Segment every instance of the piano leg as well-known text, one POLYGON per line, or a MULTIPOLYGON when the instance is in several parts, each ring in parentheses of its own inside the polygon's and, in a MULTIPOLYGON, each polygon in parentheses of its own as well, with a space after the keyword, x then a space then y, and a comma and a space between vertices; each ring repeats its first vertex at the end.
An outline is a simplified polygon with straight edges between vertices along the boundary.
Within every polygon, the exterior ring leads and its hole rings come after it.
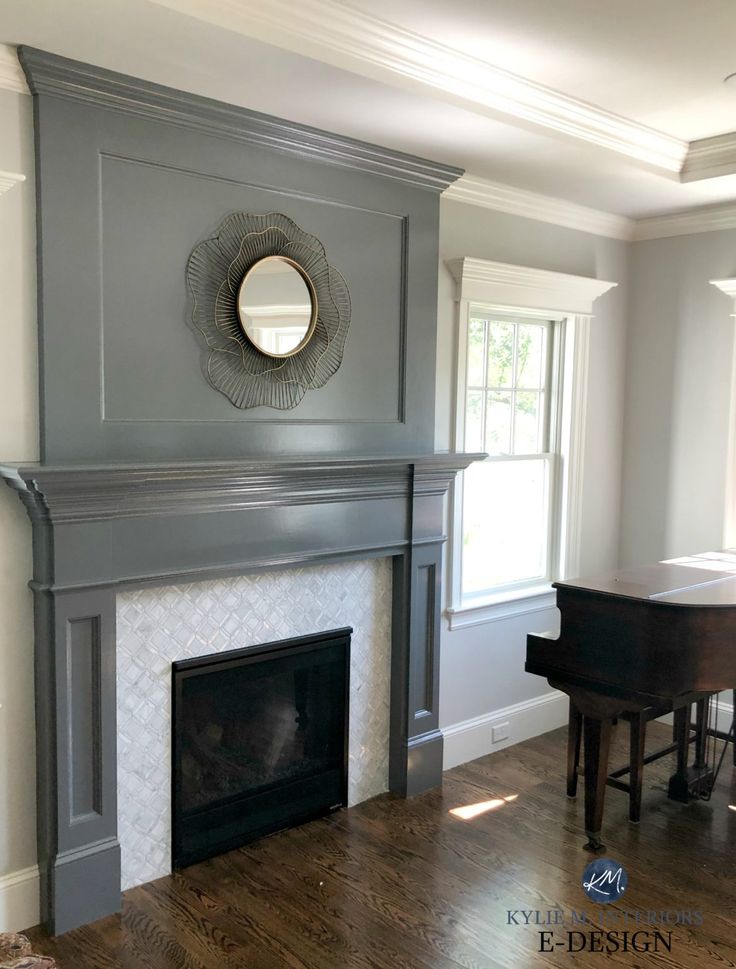
POLYGON ((708 720, 709 702, 706 698, 697 701, 696 706, 696 729, 695 758, 694 767, 703 770, 706 766, 707 718, 708 720))
POLYGON ((677 764, 676 773, 670 777, 668 788, 668 797, 672 799, 687 802, 689 798, 689 790, 687 778, 691 706, 689 705, 675 709, 673 715, 673 740, 677 745, 677 764))
POLYGON ((695 756, 693 766, 688 766, 690 737, 691 703, 686 704, 674 710, 675 740, 677 747, 677 771, 670 778, 668 788, 668 797, 676 801, 685 802, 707 793, 711 787, 713 775, 706 762, 706 746, 709 697, 696 700, 696 723, 695 756))
MULTIPOLYGON (((736 730, 734 730, 734 735, 732 739, 733 765, 736 766, 736 730)), ((733 720, 736 721, 736 689, 732 690, 733 720)))
POLYGON ((612 723, 612 718, 600 719, 585 715, 583 719, 584 739, 585 803, 585 830, 588 841, 584 846, 585 850, 596 852, 603 850, 605 846, 601 841, 601 831, 607 775, 612 723))
POLYGON ((582 714, 570 698, 569 705, 569 715, 567 749, 567 796, 574 799, 577 793, 578 771, 580 756, 583 720, 582 714))
POLYGON ((646 721, 644 713, 640 711, 631 715, 630 722, 630 783, 629 820, 637 824, 640 820, 643 780, 643 763, 645 751, 645 737, 646 721))

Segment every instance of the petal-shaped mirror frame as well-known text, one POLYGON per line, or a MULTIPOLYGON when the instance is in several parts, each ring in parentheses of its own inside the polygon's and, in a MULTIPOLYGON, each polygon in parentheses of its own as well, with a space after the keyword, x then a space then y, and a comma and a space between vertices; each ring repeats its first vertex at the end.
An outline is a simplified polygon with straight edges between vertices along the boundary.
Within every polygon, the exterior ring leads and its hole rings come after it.
POLYGON ((305 232, 282 213, 233 213, 225 219, 214 236, 200 243, 193 249, 187 264, 186 277, 193 302, 192 322, 202 335, 207 351, 206 373, 210 384, 240 409, 264 406, 285 410, 294 408, 308 390, 322 387, 341 366, 351 315, 351 304, 347 284, 338 270, 328 264, 324 247, 317 238, 305 232), (311 338, 293 355, 281 359, 265 355, 246 337, 240 324, 237 303, 239 289, 246 272, 262 258, 270 255, 282 255, 294 261, 310 279, 316 295, 318 312, 311 338))

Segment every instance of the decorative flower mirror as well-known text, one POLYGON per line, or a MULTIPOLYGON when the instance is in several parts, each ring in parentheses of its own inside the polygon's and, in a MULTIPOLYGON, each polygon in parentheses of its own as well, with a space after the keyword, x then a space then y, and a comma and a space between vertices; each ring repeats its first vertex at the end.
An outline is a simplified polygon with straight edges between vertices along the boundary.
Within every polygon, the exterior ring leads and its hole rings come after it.
POLYGON ((295 408, 307 390, 323 386, 341 365, 350 318, 350 296, 343 276, 328 264, 323 245, 281 213, 262 215, 234 213, 223 222, 216 235, 195 247, 187 265, 187 280, 193 299, 193 323, 203 336, 208 352, 206 374, 213 387, 228 397, 235 406, 243 409, 263 405, 281 409, 295 408))

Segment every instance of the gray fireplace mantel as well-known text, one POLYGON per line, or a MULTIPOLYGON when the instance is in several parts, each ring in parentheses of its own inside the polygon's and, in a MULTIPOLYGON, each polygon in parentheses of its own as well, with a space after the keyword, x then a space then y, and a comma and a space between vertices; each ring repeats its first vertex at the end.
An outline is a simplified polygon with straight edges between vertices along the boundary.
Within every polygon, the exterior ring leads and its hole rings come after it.
POLYGON ((18 51, 33 96, 37 201, 40 422, 41 465, 0 468, 0 474, 20 493, 33 523, 39 848, 43 920, 56 934, 115 911, 121 906, 116 794, 116 591, 131 586, 158 585, 382 555, 393 561, 390 790, 405 797, 441 781, 442 743, 437 714, 443 502, 455 474, 478 456, 433 454, 436 358, 436 315, 440 192, 462 173, 457 169, 25 47, 18 51), (281 213, 318 237, 348 282, 353 310, 349 341, 341 369, 320 392, 309 393, 294 412, 257 407, 242 413, 207 383, 184 271, 191 251, 233 212, 281 213))
POLYGON ((482 455, 436 454, 419 457, 332 457, 125 465, 0 466, 0 475, 21 495, 33 523, 38 804, 38 835, 43 921, 57 934, 120 909, 120 852, 117 836, 115 593, 122 586, 170 583, 351 558, 385 556, 393 557, 393 593, 390 790, 401 797, 418 793, 441 782, 442 736, 438 726, 439 631, 444 498, 456 474, 482 455))

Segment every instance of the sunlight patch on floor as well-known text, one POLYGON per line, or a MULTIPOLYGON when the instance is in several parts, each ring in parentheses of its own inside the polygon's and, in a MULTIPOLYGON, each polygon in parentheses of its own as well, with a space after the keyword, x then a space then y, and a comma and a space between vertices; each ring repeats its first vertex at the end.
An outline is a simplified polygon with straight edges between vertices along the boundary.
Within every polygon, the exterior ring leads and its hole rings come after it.
POLYGON ((466 821, 471 820, 490 811, 495 810, 516 799, 519 796, 515 794, 504 798, 498 798, 450 809, 449 814, 453 816, 466 821))

